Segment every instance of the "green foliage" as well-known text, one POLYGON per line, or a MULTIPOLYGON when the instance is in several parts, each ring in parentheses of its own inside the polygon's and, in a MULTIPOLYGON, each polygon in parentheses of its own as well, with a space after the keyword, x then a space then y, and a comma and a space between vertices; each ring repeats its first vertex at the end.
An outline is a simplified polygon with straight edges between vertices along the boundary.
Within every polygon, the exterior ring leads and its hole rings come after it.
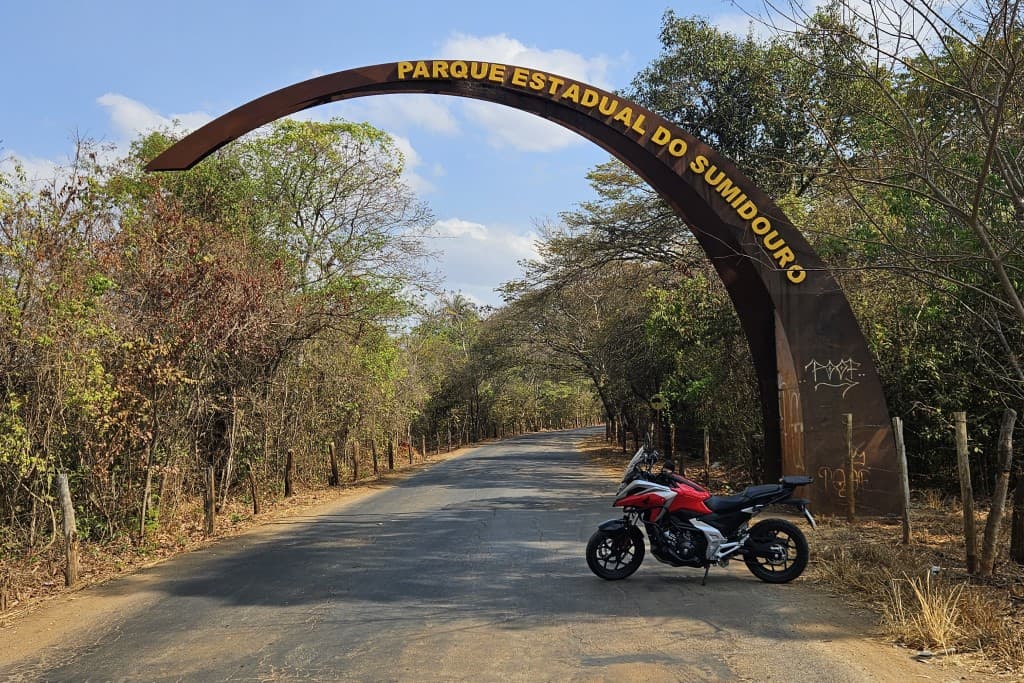
POLYGON ((43 464, 41 459, 31 454, 29 435, 19 415, 23 402, 16 397, 8 394, 0 405, 0 465, 12 468, 17 475, 21 477, 43 464))

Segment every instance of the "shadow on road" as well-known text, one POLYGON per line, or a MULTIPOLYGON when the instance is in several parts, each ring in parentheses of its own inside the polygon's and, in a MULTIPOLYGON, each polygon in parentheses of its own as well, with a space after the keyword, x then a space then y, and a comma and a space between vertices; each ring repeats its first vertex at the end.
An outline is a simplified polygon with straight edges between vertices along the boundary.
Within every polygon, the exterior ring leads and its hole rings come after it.
MULTIPOLYGON (((586 540, 600 521, 618 515, 610 505, 617 483, 585 466, 571 447, 580 434, 554 433, 530 436, 483 447, 464 457, 441 463, 386 490, 318 517, 277 522, 280 533, 239 536, 151 569, 139 577, 147 589, 164 595, 153 608, 131 615, 76 660, 75 667, 98 667, 54 670, 53 679, 74 678, 74 671, 103 671, 104 661, 129 656, 152 662, 168 656, 185 632, 200 650, 222 630, 238 652, 299 649, 311 630, 351 651, 389 631, 410 633, 428 623, 433 630, 470 628, 479 623, 508 632, 535 628, 539 624, 571 624, 639 617, 664 624, 676 619, 701 623, 708 634, 724 632, 791 639, 801 637, 791 624, 816 617, 789 599, 800 586, 770 586, 755 579, 743 568, 713 569, 706 587, 700 586, 701 570, 666 568, 649 556, 633 578, 610 583, 592 576, 583 557, 586 540)), ((817 640, 849 636, 850 628, 827 617, 808 631, 817 640)), ((138 581, 115 581, 96 590, 111 595, 138 589, 138 581)))

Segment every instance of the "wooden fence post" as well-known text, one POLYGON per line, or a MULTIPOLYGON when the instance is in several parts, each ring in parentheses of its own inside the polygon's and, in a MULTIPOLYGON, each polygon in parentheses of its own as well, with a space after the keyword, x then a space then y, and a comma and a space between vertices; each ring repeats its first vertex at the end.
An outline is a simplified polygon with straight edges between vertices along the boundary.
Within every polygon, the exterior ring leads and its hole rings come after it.
POLYGON ((421 458, 425 460, 427 455, 427 446, 425 433, 421 435, 421 458))
POLYGON ((286 455, 286 464, 284 478, 284 496, 289 497, 293 495, 293 478, 294 456, 294 449, 288 448, 286 455))
MULTIPOLYGON (((669 456, 674 458, 676 451, 676 426, 674 422, 671 422, 669 429, 669 456)), ((676 466, 682 471, 680 464, 676 466)))
POLYGON ((358 440, 353 440, 353 446, 352 463, 353 481, 357 481, 359 478, 359 465, 360 455, 359 451, 360 449, 358 440))
POLYGON ((334 441, 330 441, 328 445, 330 468, 331 472, 329 480, 329 486, 335 487, 340 485, 340 478, 338 464, 336 454, 336 447, 334 441))
POLYGON ((78 541, 75 514, 66 473, 59 473, 57 477, 62 511, 62 528, 64 540, 66 560, 64 575, 66 586, 70 587, 77 583, 79 575, 78 541))
POLYGON ((376 434, 372 435, 370 440, 371 452, 372 467, 373 473, 375 477, 379 475, 378 453, 376 445, 376 434))
POLYGON ((845 467, 845 474, 847 506, 847 523, 854 523, 856 516, 856 493, 855 470, 854 464, 855 452, 853 440, 853 414, 843 414, 843 419, 845 427, 846 448, 847 452, 845 467))
POLYGON ((447 452, 451 453, 452 449, 452 436, 451 427, 449 423, 447 437, 448 437, 447 444, 447 452))
POLYGON ((214 534, 216 509, 215 508, 216 495, 215 494, 215 471, 213 466, 208 466, 205 470, 204 505, 204 521, 205 525, 204 529, 206 536, 211 536, 214 534))
POLYGON ((992 576, 994 569, 997 542, 1004 514, 1011 470, 1013 450, 1013 430, 1017 415, 1013 409, 1006 409, 1002 421, 998 445, 999 467, 990 510, 985 527, 982 545, 980 569, 981 576, 992 576))
POLYGON ((255 476, 252 470, 251 463, 247 469, 247 477, 250 487, 253 509, 253 516, 260 514, 260 508, 257 484, 255 476))
POLYGON ((954 412, 955 434, 958 470, 960 482, 964 524, 964 531, 967 567, 969 573, 974 574, 978 572, 977 543, 977 533, 974 512, 974 502, 968 454, 968 441, 966 419, 966 413, 962 411, 954 412))
POLYGON ((1013 508, 1011 522, 1011 530, 1010 553, 1011 560, 1020 565, 1024 565, 1024 473, 1019 470, 1013 497, 1013 508))
POLYGON ((394 459, 395 451, 394 442, 393 438, 389 437, 387 448, 388 464, 389 470, 394 470, 394 459))
POLYGON ((703 433, 703 453, 705 473, 705 482, 706 488, 710 488, 710 437, 708 428, 704 428, 703 433))
POLYGON ((410 465, 413 464, 413 449, 411 428, 411 424, 407 424, 407 436, 408 460, 410 465))
POLYGON ((912 534, 910 504, 909 472, 904 439, 902 419, 895 416, 892 420, 897 456, 897 464, 903 500, 902 509, 902 544, 907 545, 912 544, 912 534))

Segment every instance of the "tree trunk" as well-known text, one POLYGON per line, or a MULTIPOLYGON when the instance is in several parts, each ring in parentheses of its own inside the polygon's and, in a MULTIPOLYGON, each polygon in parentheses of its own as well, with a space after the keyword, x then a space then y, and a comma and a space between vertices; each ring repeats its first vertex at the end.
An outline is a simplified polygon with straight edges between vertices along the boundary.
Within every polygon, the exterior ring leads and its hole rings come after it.
POLYGON ((391 438, 389 438, 387 446, 388 464, 389 470, 394 470, 395 449, 394 440, 391 438))
POLYGON ((290 497, 294 494, 293 485, 294 451, 294 449, 289 448, 286 455, 286 461, 284 477, 284 497, 290 497))
POLYGON ((237 403, 235 396, 233 394, 232 399, 232 419, 231 430, 229 436, 228 451, 228 455, 221 484, 222 497, 221 504, 222 509, 226 506, 230 487, 236 447, 237 429, 238 423, 241 418, 241 411, 235 407, 237 403))
POLYGON ((750 473, 751 481, 756 484, 760 484, 764 483, 765 476, 764 453, 764 435, 760 433, 751 434, 750 441, 750 473))
POLYGON ((956 445, 959 477, 960 481, 964 524, 965 550, 968 573, 974 574, 978 572, 977 542, 977 533, 974 512, 974 502, 968 455, 968 441, 965 412, 959 411, 954 413, 956 445))
POLYGON ((377 477, 379 473, 378 451, 377 451, 375 434, 372 435, 370 440, 371 452, 372 468, 374 476, 377 477))
POLYGON ((67 473, 60 473, 57 478, 62 511, 62 526, 64 541, 66 561, 64 574, 66 586, 70 587, 77 583, 79 575, 78 541, 75 514, 73 503, 70 493, 67 473))
POLYGON ((990 509, 983 537, 980 571, 982 576, 992 576, 995 564, 996 548, 1004 514, 1013 454, 1012 442, 1013 430, 1017 415, 1013 409, 1005 409, 999 438, 998 455, 998 471, 990 509))

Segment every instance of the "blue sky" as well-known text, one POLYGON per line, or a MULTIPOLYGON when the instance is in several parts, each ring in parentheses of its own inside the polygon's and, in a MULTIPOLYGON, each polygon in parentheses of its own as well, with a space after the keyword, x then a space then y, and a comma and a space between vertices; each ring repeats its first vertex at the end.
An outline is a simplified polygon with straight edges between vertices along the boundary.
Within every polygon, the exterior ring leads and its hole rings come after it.
MULTIPOLYGON (((663 11, 705 16, 727 29, 743 31, 749 20, 731 4, 637 0, 570 2, 438 2, 395 0, 388 2, 229 2, 181 0, 171 3, 106 1, 0 0, 0 63, 4 64, 4 103, 0 110, 0 157, 18 157, 30 172, 41 176, 71 153, 76 135, 123 146, 138 133, 176 119, 193 128, 255 97, 313 76, 376 63, 431 58, 485 59, 544 69, 610 89, 622 88, 659 53, 658 35, 663 11)), ((459 290, 483 303, 498 303, 493 287, 518 275, 517 260, 531 256, 536 227, 591 196, 584 173, 608 157, 601 149, 546 121, 493 104, 436 96, 404 95, 366 98, 311 110, 311 117, 367 120, 393 134, 409 160, 408 181, 433 208, 442 238, 434 241, 447 289, 459 290)))

